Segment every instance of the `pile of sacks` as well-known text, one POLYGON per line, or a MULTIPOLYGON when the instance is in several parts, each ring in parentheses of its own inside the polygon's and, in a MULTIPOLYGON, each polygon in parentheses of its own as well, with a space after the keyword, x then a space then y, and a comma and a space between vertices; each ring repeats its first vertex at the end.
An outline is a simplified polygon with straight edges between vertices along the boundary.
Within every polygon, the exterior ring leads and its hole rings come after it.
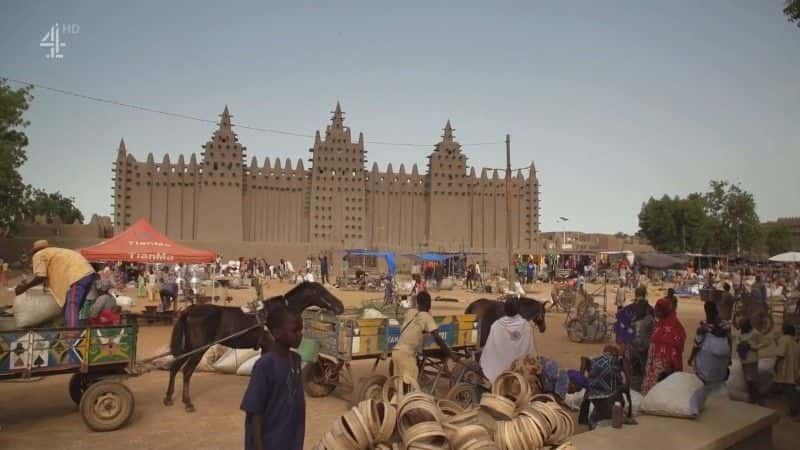
MULTIPOLYGON (((260 350, 250 349, 235 349, 219 345, 212 345, 204 354, 195 371, 204 372, 213 372, 227 374, 233 374, 243 376, 250 376, 253 366, 260 356, 260 350)), ((159 369, 168 370, 170 365, 175 358, 171 355, 167 355, 153 361, 152 364, 159 369)), ((155 355, 169 352, 169 346, 163 346, 156 350, 155 355)))
POLYGON ((535 396, 524 377, 514 372, 505 372, 496 379, 491 394, 484 394, 479 406, 466 409, 454 401, 438 399, 421 391, 415 380, 393 376, 384 384, 381 400, 364 400, 335 421, 332 427, 316 445, 315 450, 417 450, 440 449, 465 450, 533 450, 549 446, 562 450, 574 448, 568 441, 574 432, 574 421, 550 396, 535 396))

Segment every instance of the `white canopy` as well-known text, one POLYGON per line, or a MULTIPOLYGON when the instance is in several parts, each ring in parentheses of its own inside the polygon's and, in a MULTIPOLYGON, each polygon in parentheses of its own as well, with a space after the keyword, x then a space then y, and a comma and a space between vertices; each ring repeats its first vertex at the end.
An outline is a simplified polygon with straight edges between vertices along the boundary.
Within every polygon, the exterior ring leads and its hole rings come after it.
POLYGON ((793 252, 788 252, 779 254, 771 257, 769 260, 775 262, 800 262, 800 252, 791 251, 793 252))

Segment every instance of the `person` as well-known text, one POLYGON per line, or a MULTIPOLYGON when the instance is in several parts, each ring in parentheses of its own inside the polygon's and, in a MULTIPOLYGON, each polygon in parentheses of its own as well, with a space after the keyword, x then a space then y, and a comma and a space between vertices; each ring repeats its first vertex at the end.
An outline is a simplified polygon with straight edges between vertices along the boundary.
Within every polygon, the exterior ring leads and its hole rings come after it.
POLYGON ((664 298, 668 299, 672 304, 673 309, 677 314, 678 300, 678 299, 673 288, 668 288, 666 295, 664 298))
POLYGON ((624 280, 620 279, 618 288, 616 293, 615 302, 617 308, 621 308, 625 306, 627 289, 626 289, 624 280))
POLYGON ((326 284, 330 284, 329 273, 329 264, 327 255, 323 255, 320 261, 321 283, 326 284))
POLYGON ((466 286, 469 290, 473 289, 474 267, 475 266, 471 264, 467 266, 465 278, 466 278, 466 286))
POLYGON ((647 367, 648 355, 655 324, 653 309, 645 299, 634 304, 635 310, 635 318, 633 326, 634 331, 630 345, 625 348, 627 359, 630 365, 629 368, 630 384, 633 389, 640 390, 644 379, 645 373, 647 367))
POLYGON ((535 270, 535 267, 532 260, 529 260, 526 266, 526 283, 529 284, 533 283, 534 274, 535 270))
POLYGON ((4 259, 0 258, 0 282, 3 287, 8 287, 9 277, 9 265, 4 259))
POLYGON ((88 318, 89 324, 94 326, 101 325, 115 325, 121 322, 120 309, 116 302, 116 299, 110 292, 114 285, 110 282, 106 280, 99 280, 94 284, 98 295, 90 307, 88 313, 88 318))
POLYGON ((706 320, 699 325, 689 359, 688 364, 693 366, 698 377, 707 385, 714 386, 721 384, 728 379, 731 356, 731 347, 730 324, 726 321, 721 319, 716 303, 712 302, 704 302, 706 320))
POLYGON ((158 285, 158 278, 155 273, 153 268, 149 268, 147 276, 147 293, 149 302, 154 302, 156 294, 159 290, 158 285))
POLYGON ((313 274, 311 270, 307 270, 305 274, 302 277, 302 281, 313 282, 315 282, 315 279, 313 274))
POLYGON ((288 274, 294 274, 295 272, 295 270, 291 261, 287 260, 284 261, 285 267, 285 272, 288 274))
POLYGON ((484 375, 492 383, 503 371, 507 370, 516 359, 536 353, 533 337, 533 329, 528 321, 519 315, 519 300, 514 297, 510 297, 505 300, 504 308, 505 316, 495 321, 491 326, 486 343, 481 353, 480 364, 484 375))
POLYGON ((474 266, 474 271, 475 281, 478 283, 483 284, 482 281, 481 270, 480 265, 477 261, 474 266))
POLYGON ((767 347, 771 344, 762 335, 759 331, 754 328, 748 318, 743 318, 739 325, 739 333, 736 339, 736 354, 741 361, 743 374, 747 387, 750 403, 763 404, 760 392, 758 388, 758 370, 759 350, 767 347))
POLYGON ((139 274, 137 278, 137 298, 141 298, 145 297, 145 278, 143 273, 139 271, 139 274))
POLYGON ((267 317, 267 326, 274 339, 273 345, 256 362, 253 367, 250 380, 240 406, 245 413, 245 450, 264 450, 269 449, 302 450, 304 444, 306 407, 301 374, 301 357, 290 349, 299 347, 302 337, 302 320, 293 312, 282 305, 270 311, 267 317))
POLYGON ((800 404, 798 404, 797 382, 800 377, 800 347, 795 339, 796 331, 794 326, 790 324, 783 324, 783 334, 778 338, 777 343, 775 374, 774 382, 779 385, 786 398, 789 408, 789 413, 791 417, 797 417, 800 404))
POLYGON ((393 278, 389 273, 384 279, 384 304, 387 305, 393 303, 394 297, 394 285, 393 278))
POLYGON ((663 375, 683 370, 683 351, 686 335, 684 328, 677 317, 671 300, 665 297, 658 301, 654 310, 657 321, 653 329, 648 355, 647 365, 642 386, 642 394, 646 394, 658 381, 663 375))
POLYGON ((425 335, 431 335, 446 357, 454 359, 459 359, 457 355, 453 354, 437 331, 438 327, 433 317, 430 313, 431 303, 431 296, 424 291, 417 294, 417 309, 410 308, 406 311, 405 318, 396 346, 392 349, 393 375, 406 377, 410 379, 417 380, 419 373, 417 362, 417 355, 422 352, 425 335))
POLYGON ((160 295, 162 306, 162 311, 166 312, 171 308, 172 304, 176 302, 179 288, 175 274, 169 271, 165 271, 164 280, 160 289, 160 295))
POLYGON ((15 287, 15 294, 20 295, 32 287, 45 283, 57 303, 63 308, 66 327, 73 328, 79 325, 79 314, 89 292, 98 275, 89 263, 80 253, 69 249, 50 247, 46 240, 37 240, 33 246, 32 266, 34 278, 29 281, 24 281, 15 287))
POLYGON ((416 296, 423 292, 427 292, 427 285, 425 281, 420 277, 421 276, 417 274, 413 276, 414 284, 412 287, 411 294, 412 296, 416 296))
POLYGON ((719 314, 721 320, 730 321, 732 318, 735 299, 732 291, 731 286, 727 281, 723 285, 723 289, 718 302, 717 307, 719 314))
POLYGON ((755 279, 755 283, 752 287, 751 292, 753 299, 762 303, 766 303, 768 298, 767 287, 761 275, 757 275, 755 279))
POLYGON ((588 419, 590 429, 594 427, 597 422, 613 418, 615 428, 621 427, 623 416, 622 405, 625 401, 622 394, 625 376, 621 349, 617 346, 612 344, 604 346, 603 353, 598 357, 591 359, 588 365, 588 384, 584 397, 586 404, 594 404, 594 411, 588 419))

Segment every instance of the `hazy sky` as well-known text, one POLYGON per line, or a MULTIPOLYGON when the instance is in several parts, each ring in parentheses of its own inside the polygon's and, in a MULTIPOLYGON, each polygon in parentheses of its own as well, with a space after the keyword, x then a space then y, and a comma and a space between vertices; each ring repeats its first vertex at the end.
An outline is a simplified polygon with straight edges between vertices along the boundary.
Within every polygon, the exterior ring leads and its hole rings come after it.
MULTIPOLYGON (((740 182, 755 195, 761 220, 800 214, 800 30, 784 20, 781 0, 682 1, 422 2, 329 2, 329 8, 294 2, 151 2, 37 2, 4 0, 0 4, 0 76, 215 120, 227 102, 236 121, 248 125, 311 134, 327 125, 335 101, 340 100, 354 134, 363 131, 367 140, 431 144, 417 148, 367 144, 369 165, 424 164, 448 117, 460 143, 500 141, 510 132, 514 167, 536 162, 542 187, 542 230, 560 230, 556 217, 568 216, 571 229, 602 232, 637 231, 639 207, 651 195, 682 194, 705 189, 710 179, 724 178, 740 182), (61 34, 63 59, 47 59, 39 41, 54 23, 79 25, 78 35, 61 34)), ((84 214, 111 214, 111 169, 120 137, 137 158, 196 153, 213 132, 213 125, 141 112, 39 90, 28 113, 29 160, 22 170, 26 182, 75 197, 84 214)), ((248 149, 248 157, 308 158, 313 139, 238 129, 240 140, 248 149)), ((504 161, 503 144, 464 148, 474 166, 500 167, 504 161)))

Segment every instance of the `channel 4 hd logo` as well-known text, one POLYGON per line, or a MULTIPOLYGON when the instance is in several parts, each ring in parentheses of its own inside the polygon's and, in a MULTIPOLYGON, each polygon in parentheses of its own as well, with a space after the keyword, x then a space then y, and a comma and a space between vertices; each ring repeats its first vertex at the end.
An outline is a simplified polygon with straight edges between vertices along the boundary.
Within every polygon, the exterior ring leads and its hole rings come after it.
POLYGON ((45 58, 53 60, 61 59, 64 57, 63 50, 66 46, 66 43, 64 39, 65 35, 75 35, 79 33, 81 27, 77 24, 63 24, 55 23, 45 34, 41 40, 39 45, 43 48, 48 48, 48 52, 45 54, 45 58))

